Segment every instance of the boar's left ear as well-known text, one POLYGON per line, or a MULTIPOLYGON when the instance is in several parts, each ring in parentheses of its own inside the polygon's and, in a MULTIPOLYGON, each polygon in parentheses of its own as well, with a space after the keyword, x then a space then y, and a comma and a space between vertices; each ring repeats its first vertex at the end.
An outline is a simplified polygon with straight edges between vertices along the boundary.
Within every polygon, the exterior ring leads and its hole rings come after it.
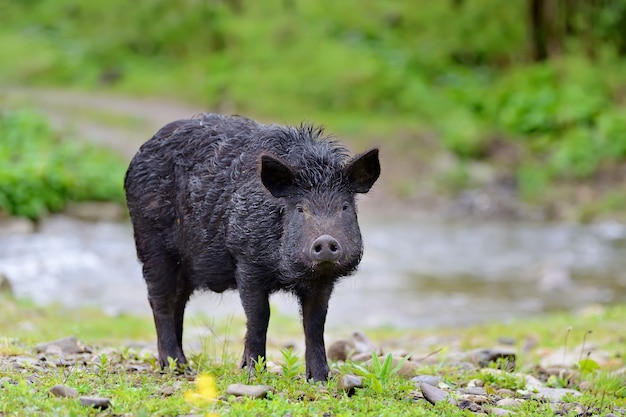
POLYGON ((289 166, 277 159, 269 155, 261 155, 261 170, 260 174, 262 183, 265 187, 273 196, 278 198, 282 197, 286 197, 293 194, 294 183, 295 179, 295 174, 289 166))
POLYGON ((367 193, 378 178, 380 174, 380 165, 378 155, 378 149, 372 149, 353 158, 345 168, 346 173, 354 191, 357 193, 367 193))

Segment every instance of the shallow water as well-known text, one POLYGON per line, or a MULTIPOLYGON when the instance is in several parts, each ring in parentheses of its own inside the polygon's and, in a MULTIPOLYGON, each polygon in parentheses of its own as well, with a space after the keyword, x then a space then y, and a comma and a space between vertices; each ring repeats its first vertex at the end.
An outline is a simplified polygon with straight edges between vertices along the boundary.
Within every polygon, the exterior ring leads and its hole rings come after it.
MULTIPOLYGON (((508 223, 453 223, 430 219, 415 220, 366 218, 361 221, 365 244, 365 254, 359 271, 339 284, 331 301, 328 320, 329 326, 348 326, 362 328, 389 324, 400 327, 414 328, 447 325, 461 325, 492 320, 502 320, 552 310, 580 308, 592 303, 610 304, 626 301, 626 225, 607 223, 587 226, 558 224, 508 223)), ((88 223, 60 216, 47 219, 34 234, 0 236, 0 272, 10 278, 16 296, 30 298, 41 304, 56 302, 70 306, 90 305, 100 307, 112 314, 127 312, 150 314, 140 267, 136 259, 130 226, 125 223, 88 223)), ((218 316, 243 315, 237 294, 231 292, 222 295, 208 294, 193 296, 189 310, 218 316)), ((286 314, 298 315, 297 303, 288 295, 275 295, 272 300, 275 309, 286 314)))

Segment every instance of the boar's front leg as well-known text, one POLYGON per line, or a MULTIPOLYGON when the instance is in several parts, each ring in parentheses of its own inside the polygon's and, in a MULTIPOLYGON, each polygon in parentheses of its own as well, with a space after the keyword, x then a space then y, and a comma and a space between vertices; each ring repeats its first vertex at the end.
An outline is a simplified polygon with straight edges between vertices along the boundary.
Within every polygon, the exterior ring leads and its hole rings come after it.
POLYGON ((238 273, 238 287, 241 300, 247 320, 247 330, 245 338, 245 346, 242 360, 241 367, 247 367, 250 371, 254 370, 255 363, 261 355, 264 359, 266 355, 266 339, 270 315, 269 292, 262 287, 261 283, 247 277, 242 277, 238 273))
POLYGON ((324 336, 324 331, 329 299, 332 292, 332 287, 323 287, 318 289, 305 291, 298 294, 301 303, 303 323, 305 338, 305 350, 306 374, 307 380, 312 378, 315 382, 322 381, 326 381, 328 376, 329 370, 325 349, 324 336))

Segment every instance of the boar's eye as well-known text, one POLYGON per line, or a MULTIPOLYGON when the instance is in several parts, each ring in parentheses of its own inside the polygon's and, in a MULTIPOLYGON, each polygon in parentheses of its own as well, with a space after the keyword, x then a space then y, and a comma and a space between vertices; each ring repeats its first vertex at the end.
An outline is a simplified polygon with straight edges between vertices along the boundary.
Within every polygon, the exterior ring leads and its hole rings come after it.
POLYGON ((304 213, 302 212, 304 211, 302 205, 298 204, 297 206, 296 204, 296 211, 300 213, 304 213))
POLYGON ((345 211, 349 209, 350 205, 347 203, 343 203, 342 208, 343 211, 345 211))

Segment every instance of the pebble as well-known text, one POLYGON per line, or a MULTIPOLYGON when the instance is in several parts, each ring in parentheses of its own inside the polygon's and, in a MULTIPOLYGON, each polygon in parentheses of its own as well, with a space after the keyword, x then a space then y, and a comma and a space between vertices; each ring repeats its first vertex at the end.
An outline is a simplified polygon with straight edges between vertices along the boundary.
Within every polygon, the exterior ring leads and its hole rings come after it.
POLYGON ((177 389, 172 386, 167 386, 169 387, 163 387, 165 388, 161 389, 160 394, 165 397, 171 396, 175 394, 176 390, 177 389))
POLYGON ((490 400, 489 399, 487 395, 477 395, 467 394, 463 396, 464 398, 469 400, 478 404, 482 404, 486 403, 490 400))
POLYGON ((516 353, 513 351, 508 349, 494 348, 485 348, 483 349, 476 349, 471 351, 466 354, 466 359, 476 364, 481 367, 486 367, 495 362, 502 361, 506 361, 505 369, 511 370, 515 369, 516 357, 516 353))
POLYGON ((496 391, 496 395, 497 395, 501 397, 513 397, 517 394, 515 392, 509 389, 501 388, 496 391))
POLYGON ((0 274, 0 295, 11 298, 15 295, 14 294, 11 282, 7 276, 1 273, 0 274))
POLYGON ((521 403, 520 400, 512 398, 504 398, 502 399, 497 401, 496 404, 497 407, 511 407, 516 408, 520 407, 521 403))
POLYGON ((103 410, 108 409, 111 405, 111 400, 107 398, 98 397, 94 397, 81 396, 79 399, 81 405, 96 408, 103 410))
POLYGON ((468 410, 475 413, 482 413, 483 411, 482 407, 479 405, 468 399, 462 399, 457 402, 458 407, 462 410, 468 410))
POLYGON ((348 396, 352 396, 355 392, 356 388, 360 388, 364 385, 361 377, 356 376, 348 374, 341 377, 337 383, 337 389, 348 393, 348 396))
POLYGON ((6 384, 17 385, 17 383, 10 378, 8 377, 3 377, 1 378, 0 379, 0 389, 4 388, 6 384))
POLYGON ((466 394, 477 395, 485 395, 487 394, 485 389, 482 387, 470 387, 463 389, 463 391, 466 394))
POLYGON ((232 395, 238 397, 261 398, 265 398, 267 394, 273 391, 272 387, 265 385, 256 385, 236 384, 232 384, 228 386, 226 393, 228 395, 232 395))
POLYGON ((573 389, 563 388, 557 388, 539 387, 533 396, 536 398, 544 399, 553 402, 557 402, 561 401, 564 396, 569 394, 575 397, 581 396, 583 394, 578 391, 573 389))
POLYGON ((498 338, 498 343, 504 345, 512 346, 515 345, 516 341, 516 339, 512 337, 503 336, 498 338))
POLYGON ((574 415, 579 416, 584 416, 588 415, 586 407, 579 403, 566 403, 562 405, 562 410, 568 415, 573 412, 574 415))
POLYGON ((422 384, 420 388, 425 399, 432 404, 435 405, 437 402, 446 401, 452 404, 454 403, 454 399, 450 395, 450 394, 438 388, 428 384, 422 384))
POLYGON ((0 217, 0 235, 8 236, 19 235, 25 235, 30 234, 35 232, 35 223, 27 219, 15 217, 6 218, 4 217, 0 217))
POLYGON ((49 393, 55 396, 60 397, 74 398, 78 396, 78 391, 74 388, 59 384, 58 384, 49 389, 49 393))
POLYGON ((351 340, 354 347, 355 354, 364 353, 369 353, 371 356, 371 352, 378 352, 378 349, 364 333, 359 331, 357 331, 352 334, 351 340))
POLYGON ((489 409, 489 414, 495 416, 506 416, 514 414, 512 411, 506 409, 495 407, 493 407, 489 409))
POLYGON ((89 350, 79 342, 75 336, 70 336, 68 337, 62 338, 54 341, 36 344, 34 348, 37 353, 45 353, 48 349, 52 349, 52 346, 58 346, 61 350, 62 354, 69 354, 82 353, 89 352, 89 350))
POLYGON ((331 343, 327 350, 327 355, 329 360, 334 361, 346 361, 349 357, 354 351, 354 346, 352 342, 348 340, 341 339, 331 343))
POLYGON ((432 375, 419 375, 412 378, 410 380, 419 384, 427 384, 432 386, 437 387, 440 381, 441 381, 441 377, 440 376, 432 375))
POLYGON ((467 385, 468 388, 477 387, 484 387, 484 381, 480 379, 473 379, 469 381, 467 385))

